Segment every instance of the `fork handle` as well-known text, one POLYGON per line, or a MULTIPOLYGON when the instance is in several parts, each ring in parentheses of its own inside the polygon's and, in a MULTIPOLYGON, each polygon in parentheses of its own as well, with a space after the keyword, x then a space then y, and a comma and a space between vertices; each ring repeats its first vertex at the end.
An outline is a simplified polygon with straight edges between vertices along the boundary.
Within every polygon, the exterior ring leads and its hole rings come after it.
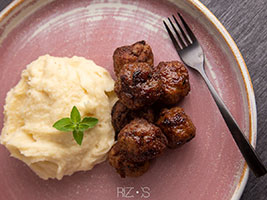
POLYGON ((256 177, 259 177, 265 175, 267 171, 265 167, 256 152, 240 129, 238 125, 228 109, 218 94, 209 80, 203 69, 202 71, 199 71, 206 83, 218 107, 230 131, 239 149, 246 161, 250 169, 252 170, 256 177))

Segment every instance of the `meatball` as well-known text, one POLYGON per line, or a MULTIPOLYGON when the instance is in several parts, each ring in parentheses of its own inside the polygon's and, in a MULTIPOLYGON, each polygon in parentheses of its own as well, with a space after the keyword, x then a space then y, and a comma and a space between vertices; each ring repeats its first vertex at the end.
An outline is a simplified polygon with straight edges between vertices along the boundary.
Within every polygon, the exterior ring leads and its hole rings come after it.
POLYGON ((162 83, 162 94, 160 98, 159 102, 167 105, 171 105, 175 104, 182 98, 188 94, 190 90, 189 77, 188 71, 187 70, 185 66, 181 62, 177 61, 173 61, 169 62, 160 62, 158 66, 156 67, 160 77, 161 77, 162 83))
POLYGON ((124 46, 120 47, 115 50, 113 55, 114 69, 116 75, 117 77, 124 64, 126 64, 138 62, 145 62, 152 66, 153 66, 153 55, 151 47, 144 41, 140 41, 128 46, 124 46))
POLYGON ((121 102, 130 109, 135 110, 142 108, 142 107, 151 105, 158 100, 161 94, 161 81, 157 73, 155 73, 153 67, 146 63, 134 63, 130 64, 127 64, 122 68, 116 81, 115 82, 115 86, 114 90, 121 102))
POLYGON ((120 143, 122 150, 126 152, 126 155, 129 160, 136 162, 143 162, 152 159, 156 157, 162 153, 166 147, 167 139, 160 129, 158 127, 144 119, 135 119, 133 120, 121 130, 118 136, 118 143, 120 143))
POLYGON ((123 104, 122 104, 120 100, 118 100, 114 105, 112 109, 111 115, 112 117, 112 124, 116 134, 116 139, 117 137, 117 135, 121 129, 131 121, 136 118, 143 118, 147 120, 151 123, 155 122, 154 121, 154 112, 152 108, 148 107, 138 110, 131 110, 128 108, 123 104))
POLYGON ((168 140, 168 147, 173 148, 178 147, 189 141, 193 138, 195 137, 196 129, 190 118, 185 113, 183 109, 179 107, 174 107, 170 109, 163 109, 160 113, 159 119, 157 120, 156 125, 158 125, 167 138, 168 140))
POLYGON ((123 178, 127 176, 133 177, 137 177, 143 175, 149 168, 149 161, 147 160, 143 162, 133 162, 128 160, 126 155, 125 152, 120 149, 120 144, 118 143, 116 143, 111 149, 108 155, 108 159, 111 166, 113 166, 120 175, 123 178))

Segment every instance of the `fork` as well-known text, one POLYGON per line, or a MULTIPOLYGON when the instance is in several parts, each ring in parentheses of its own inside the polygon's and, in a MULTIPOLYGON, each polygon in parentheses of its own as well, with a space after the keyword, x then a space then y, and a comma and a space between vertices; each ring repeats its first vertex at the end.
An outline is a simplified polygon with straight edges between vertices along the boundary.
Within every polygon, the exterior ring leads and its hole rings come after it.
POLYGON ((232 135, 239 149, 246 161, 249 167, 257 177, 264 176, 267 172, 265 167, 254 149, 249 142, 246 137, 242 132, 237 123, 228 109, 222 100, 209 80, 205 72, 204 68, 204 64, 205 58, 203 50, 194 34, 193 33, 181 15, 177 13, 180 19, 182 26, 180 24, 173 14, 172 16, 177 26, 177 29, 169 17, 168 20, 172 27, 177 37, 178 42, 172 32, 165 21, 163 20, 164 25, 167 31, 178 54, 183 62, 189 67, 197 71, 201 74, 217 105, 224 119, 226 124, 232 135))

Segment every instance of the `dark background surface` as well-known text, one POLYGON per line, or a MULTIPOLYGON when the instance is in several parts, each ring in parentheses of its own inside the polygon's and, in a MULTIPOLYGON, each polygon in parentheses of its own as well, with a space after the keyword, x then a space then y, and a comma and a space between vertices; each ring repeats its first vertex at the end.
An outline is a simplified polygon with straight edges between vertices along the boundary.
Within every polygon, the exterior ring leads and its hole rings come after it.
MULTIPOLYGON (((235 41, 241 52, 247 65, 253 84, 257 104, 258 128, 257 151, 264 162, 267 166, 267 72, 267 0, 201 0, 220 21, 223 24, 235 41)), ((267 175, 257 179, 251 172, 241 200, 267 200, 267 175)), ((0 0, 0 11, 12 1, 10 0, 0 0)))

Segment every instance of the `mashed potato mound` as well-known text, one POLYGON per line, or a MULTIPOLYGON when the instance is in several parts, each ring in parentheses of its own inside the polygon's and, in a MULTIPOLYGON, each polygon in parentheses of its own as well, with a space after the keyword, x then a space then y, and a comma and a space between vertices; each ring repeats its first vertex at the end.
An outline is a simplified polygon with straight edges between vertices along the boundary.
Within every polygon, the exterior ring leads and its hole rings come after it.
POLYGON ((10 151, 11 155, 23 161, 38 175, 44 179, 53 178, 60 179, 65 175, 70 175, 77 171, 91 170, 94 165, 105 160, 107 153, 114 143, 114 131, 111 124, 111 109, 115 100, 115 96, 113 91, 114 83, 109 73, 103 68, 96 65, 93 61, 80 57, 62 58, 46 55, 40 57, 27 66, 27 69, 22 72, 21 79, 17 85, 8 92, 4 109, 5 118, 0 140, 3 145, 10 151), (71 132, 61 132, 52 127, 55 122, 64 117, 69 117, 71 110, 74 105, 78 108, 82 117, 89 116, 98 118, 99 122, 95 127, 84 132, 84 138, 81 146, 76 143, 71 132))

